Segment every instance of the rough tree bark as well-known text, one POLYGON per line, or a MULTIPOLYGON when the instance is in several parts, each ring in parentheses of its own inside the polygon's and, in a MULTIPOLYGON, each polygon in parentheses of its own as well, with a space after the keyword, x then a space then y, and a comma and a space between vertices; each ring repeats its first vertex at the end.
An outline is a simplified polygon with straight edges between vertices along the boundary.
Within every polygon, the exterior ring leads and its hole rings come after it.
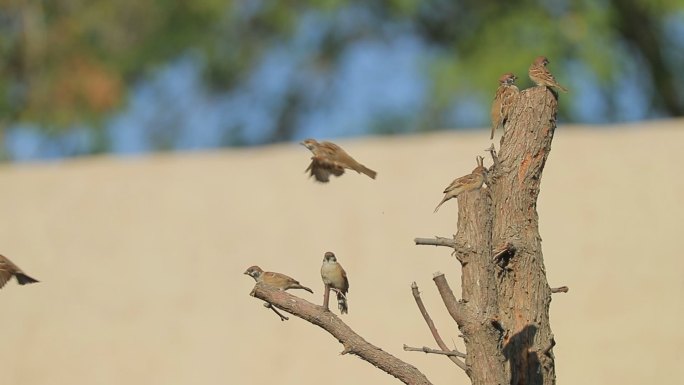
POLYGON ((555 367, 552 349, 555 344, 549 321, 549 310, 551 299, 551 290, 547 281, 543 259, 536 206, 542 174, 550 149, 556 125, 557 97, 547 87, 535 87, 523 91, 514 112, 509 130, 502 139, 498 162, 491 172, 492 181, 490 187, 492 228, 491 239, 493 248, 508 247, 512 251, 500 261, 501 268, 497 270, 497 287, 499 303, 498 318, 505 332, 502 340, 504 354, 509 362, 507 375, 510 379, 510 384, 546 385, 555 384, 555 367))
MULTIPOLYGON (((556 124, 557 96, 545 87, 535 87, 523 91, 506 128, 498 155, 492 151, 493 166, 488 171, 487 187, 459 196, 457 233, 451 242, 446 238, 416 239, 416 243, 452 247, 462 266, 462 299, 458 302, 452 294, 444 275, 436 275, 435 282, 447 308, 459 326, 466 345, 466 372, 474 385, 555 385, 555 370, 552 349, 555 344, 549 323, 549 308, 552 290, 547 283, 541 247, 536 206, 542 172, 549 153, 556 124)), ((568 288, 557 288, 553 292, 565 292, 568 288)))

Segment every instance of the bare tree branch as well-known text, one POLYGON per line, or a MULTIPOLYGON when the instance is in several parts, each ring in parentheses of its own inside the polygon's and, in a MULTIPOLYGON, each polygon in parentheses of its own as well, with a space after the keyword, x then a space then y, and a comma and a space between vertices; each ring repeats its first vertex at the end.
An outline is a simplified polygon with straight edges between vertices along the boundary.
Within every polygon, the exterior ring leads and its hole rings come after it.
POLYGON ((454 249, 451 255, 456 255, 456 258, 464 265, 466 258, 472 251, 470 248, 457 242, 453 239, 444 237, 435 236, 435 238, 415 238, 414 241, 416 245, 422 245, 441 246, 450 247, 454 249))
POLYGON ((425 245, 440 246, 453 247, 455 246, 455 242, 453 239, 449 238, 435 236, 435 238, 415 238, 414 241, 416 245, 425 245))
MULTIPOLYGON (((455 350, 450 350, 444 342, 438 332, 434 323, 428 313, 420 296, 420 293, 416 282, 413 282, 411 286, 413 295, 417 305, 431 332, 437 344, 441 349, 440 353, 448 356, 451 361, 462 369, 466 371, 466 363, 456 357, 466 358, 465 354, 459 352, 455 350), (459 355, 453 354, 446 354, 453 352, 459 353, 459 355)), ((404 344, 404 350, 407 350, 407 346, 404 344)), ((423 350, 421 350, 427 353, 435 353, 423 350)), ((424 349, 428 349, 425 346, 424 349)))
MULTIPOLYGON (((442 355, 448 356, 451 358, 461 357, 464 358, 467 356, 465 354, 460 352, 456 350, 450 351, 446 351, 434 349, 429 348, 424 346, 420 348, 414 347, 409 346, 404 344, 403 346, 403 350, 406 351, 422 352, 426 353, 442 355)), ((463 369, 465 370, 465 363, 464 365, 463 369)))
POLYGON ((560 286, 562 287, 552 288, 551 289, 551 293, 567 293, 569 290, 570 289, 566 286, 560 286))
POLYGON ((468 348, 468 353, 466 357, 466 372, 474 385, 503 384, 508 383, 503 371, 505 359, 504 354, 495 348, 502 337, 500 326, 495 319, 488 319, 481 314, 475 313, 464 303, 456 299, 444 275, 438 272, 434 274, 433 279, 448 311, 466 337, 466 344, 468 348), (474 370, 483 370, 489 368, 482 378, 474 377, 474 370))
POLYGON ((430 381, 415 367, 399 359, 368 342, 356 333, 337 316, 323 307, 309 302, 285 292, 257 283, 250 295, 270 303, 278 308, 324 329, 339 341, 344 347, 342 354, 350 353, 368 362, 406 384, 413 385, 431 385, 430 381))
POLYGON ((459 326, 465 326, 471 319, 465 306, 456 299, 443 273, 438 272, 434 274, 433 279, 436 285, 446 307, 449 313, 459 326))
POLYGON ((281 321, 285 321, 290 319, 289 318, 281 313, 271 304, 267 302, 263 303, 264 307, 271 309, 272 311, 280 317, 281 321))

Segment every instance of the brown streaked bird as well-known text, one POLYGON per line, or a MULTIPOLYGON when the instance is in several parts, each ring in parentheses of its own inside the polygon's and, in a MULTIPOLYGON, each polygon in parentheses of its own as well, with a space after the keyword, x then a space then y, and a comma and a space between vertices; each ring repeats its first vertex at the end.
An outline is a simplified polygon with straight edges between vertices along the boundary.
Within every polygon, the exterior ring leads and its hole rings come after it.
POLYGON ((444 191, 445 195, 441 202, 436 207, 434 211, 436 213, 442 204, 450 199, 458 197, 462 193, 479 189, 483 184, 485 175, 487 171, 483 164, 483 158, 479 156, 476 159, 478 166, 469 174, 458 178, 451 182, 451 183, 444 191))
POLYGON ((4 287, 5 284, 14 276, 19 284, 20 285, 35 283, 39 281, 27 275, 11 261, 2 255, 0 255, 0 288, 4 287))
POLYGON ((507 122, 517 99, 519 93, 519 89, 514 83, 517 78, 513 73, 508 72, 502 75, 499 79, 499 86, 496 91, 491 110, 491 115, 492 123, 490 139, 493 139, 495 131, 500 127, 504 127, 507 122))
POLYGON ((290 289, 302 289, 307 291, 313 293, 311 289, 302 285, 296 280, 286 275, 280 273, 263 271, 260 267, 255 265, 248 268, 244 273, 245 274, 251 276, 258 283, 260 282, 264 284, 278 289, 282 291, 290 289))
POLYGON ((376 178, 377 173, 358 162, 348 154, 340 147, 332 142, 324 141, 320 143, 313 139, 307 139, 300 143, 313 153, 312 160, 306 171, 310 172, 310 176, 314 176, 317 181, 325 183, 329 181, 330 174, 340 177, 345 171, 345 169, 350 169, 366 175, 373 179, 376 178))
POLYGON ((348 307, 346 295, 349 289, 349 284, 346 272, 337 261, 336 256, 331 252, 326 252, 324 256, 323 263, 321 269, 321 276, 326 289, 326 296, 329 289, 335 291, 337 295, 338 308, 339 308, 341 314, 348 313, 348 307))
POLYGON ((538 56, 533 62, 529 68, 528 74, 530 78, 535 84, 539 86, 554 87, 566 93, 568 90, 559 84, 557 82, 554 76, 550 73, 546 67, 550 62, 546 57, 542 56, 538 56))

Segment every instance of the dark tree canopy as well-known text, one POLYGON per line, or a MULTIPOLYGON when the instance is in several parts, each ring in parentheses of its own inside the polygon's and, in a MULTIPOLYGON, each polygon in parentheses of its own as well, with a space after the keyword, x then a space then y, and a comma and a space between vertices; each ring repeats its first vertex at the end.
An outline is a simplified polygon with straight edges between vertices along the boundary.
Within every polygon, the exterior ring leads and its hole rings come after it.
MULTIPOLYGON (((424 69, 431 81, 415 119, 381 115, 363 131, 380 133, 439 129, 450 123, 446 117, 454 105, 466 101, 483 105, 490 102, 498 74, 515 69, 523 85, 529 84, 524 73, 530 58, 542 53, 551 58, 558 79, 573 91, 559 113, 564 120, 580 121, 584 118, 571 101, 581 88, 574 80, 579 77, 598 87, 603 107, 597 121, 621 120, 625 110, 619 99, 623 85, 632 82, 645 97, 645 116, 684 116, 684 79, 677 70, 684 67, 684 57, 678 54, 684 45, 684 4, 674 0, 544 1, 526 0, 514 3, 473 1, 320 1, 285 2, 251 1, 222 2, 210 0, 182 1, 57 1, 43 2, 18 2, 0 7, 0 78, 2 129, 17 122, 35 123, 50 133, 84 124, 99 131, 102 119, 123 108, 132 85, 168 61, 190 52, 202 58, 204 77, 209 89, 218 94, 241 89, 267 53, 284 46, 296 58, 297 70, 287 82, 287 91, 268 103, 275 125, 261 138, 262 142, 289 140, 296 136, 302 117, 316 109, 332 108, 328 86, 349 47, 364 41, 386 42, 407 35, 425 44, 424 69)), ((229 135, 232 144, 243 142, 246 127, 236 127, 229 135)))

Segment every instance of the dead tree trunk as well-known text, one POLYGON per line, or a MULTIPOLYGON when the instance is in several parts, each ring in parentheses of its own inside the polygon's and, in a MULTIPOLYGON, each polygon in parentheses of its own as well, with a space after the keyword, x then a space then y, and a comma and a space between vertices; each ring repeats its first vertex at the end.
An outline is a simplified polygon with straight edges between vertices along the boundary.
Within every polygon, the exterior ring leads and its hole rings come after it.
POLYGON ((512 251, 500 261, 502 268, 497 272, 498 278, 497 286, 499 302, 498 318, 505 331, 502 342, 505 355, 509 363, 510 384, 550 385, 555 383, 555 367, 552 349, 555 344, 549 321, 549 308, 551 300, 551 290, 547 281, 543 259, 536 206, 543 169, 550 150, 556 123, 557 97, 545 87, 535 87, 522 92, 512 120, 510 130, 503 138, 499 155, 499 161, 492 171, 492 182, 490 188, 492 200, 492 244, 496 249, 505 246, 512 251))
POLYGON ((417 239, 416 243, 452 246, 462 266, 462 299, 458 302, 452 294, 445 277, 439 273, 434 279, 446 306, 462 332, 466 347, 466 372, 474 385, 555 385, 554 359, 552 349, 555 344, 549 323, 549 308, 552 291, 547 282, 543 260, 536 207, 542 173, 550 148, 556 124, 557 97, 545 87, 535 87, 522 91, 502 139, 499 155, 492 151, 493 166, 488 170, 487 187, 458 196, 458 220, 457 233, 451 242, 442 238, 430 241, 417 239))

